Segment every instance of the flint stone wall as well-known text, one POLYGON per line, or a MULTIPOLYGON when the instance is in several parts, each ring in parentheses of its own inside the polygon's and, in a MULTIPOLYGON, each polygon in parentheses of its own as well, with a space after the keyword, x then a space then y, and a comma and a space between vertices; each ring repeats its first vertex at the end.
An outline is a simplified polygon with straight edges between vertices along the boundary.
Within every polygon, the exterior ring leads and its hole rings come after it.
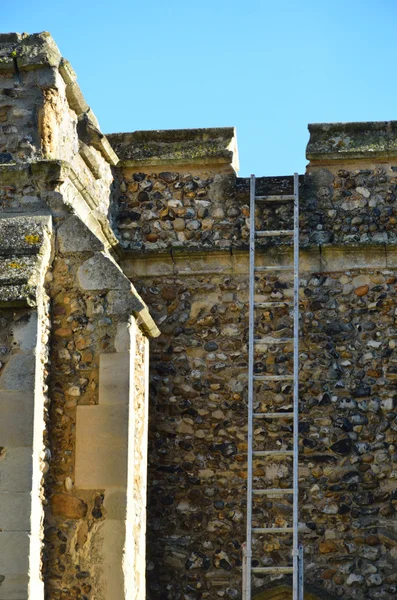
MULTIPOLYGON (((120 202, 113 212, 120 241, 126 249, 124 268, 147 303, 162 333, 152 348, 149 444, 148 578, 150 598, 239 598, 241 591, 241 546, 245 539, 247 355, 248 317, 248 181, 215 169, 169 165, 123 165, 119 182, 120 202)), ((396 411, 396 288, 395 219, 397 208, 394 158, 342 157, 335 159, 317 155, 300 181, 301 218, 300 454, 300 536, 305 549, 305 581, 313 597, 355 599, 393 598, 397 590, 394 521, 396 501, 395 469, 396 411)), ((267 459, 254 462, 254 487, 291 487, 291 463, 267 459)), ((255 502, 254 515, 256 525, 283 526, 292 522, 292 498, 255 502)), ((260 536, 254 546, 254 565, 286 564, 290 550, 290 538, 260 536)), ((286 449, 291 438, 291 424, 286 419, 279 433, 273 421, 260 422, 254 430, 257 449, 286 449)), ((262 348, 254 367, 257 374, 286 373, 292 369, 292 346, 280 353, 272 346, 262 348)), ((286 308, 258 311, 257 329, 261 335, 291 336, 291 321, 286 308)), ((278 279, 273 274, 256 281, 256 300, 285 300, 292 297, 291 279, 284 275, 278 279)), ((256 408, 261 411, 291 409, 289 386, 277 384, 272 389, 262 386, 256 408)), ((258 229, 290 228, 291 207, 257 208, 256 225, 258 229)), ((288 242, 267 240, 260 246, 259 264, 289 264, 292 257, 288 242)), ((257 194, 292 193, 292 178, 262 178, 257 181, 257 194)), ((254 591, 258 594, 280 585, 280 578, 254 577, 254 591)))

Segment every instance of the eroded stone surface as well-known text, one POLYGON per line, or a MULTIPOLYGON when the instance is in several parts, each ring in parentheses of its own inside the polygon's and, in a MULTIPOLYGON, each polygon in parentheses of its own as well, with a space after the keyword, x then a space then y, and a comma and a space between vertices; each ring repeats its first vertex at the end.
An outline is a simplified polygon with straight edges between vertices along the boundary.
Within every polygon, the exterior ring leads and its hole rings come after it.
POLYGON ((79 268, 77 272, 77 276, 79 284, 83 290, 97 290, 112 289, 131 290, 130 283, 121 270, 113 261, 102 252, 97 252, 94 256, 83 263, 79 268))
POLYGON ((59 228, 57 232, 57 237, 60 251, 65 254, 77 252, 91 252, 101 250, 104 248, 100 241, 81 221, 78 217, 72 216, 65 221, 59 228))

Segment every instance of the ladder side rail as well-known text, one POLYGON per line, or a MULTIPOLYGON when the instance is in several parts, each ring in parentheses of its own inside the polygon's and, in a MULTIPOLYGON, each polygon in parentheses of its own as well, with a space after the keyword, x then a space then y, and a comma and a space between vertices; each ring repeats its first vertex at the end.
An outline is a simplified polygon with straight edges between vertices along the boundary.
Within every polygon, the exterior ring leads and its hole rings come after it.
POLYGON ((298 442, 299 412, 299 304, 299 181, 298 174, 294 172, 294 325, 293 370, 294 377, 293 388, 293 410, 294 414, 293 421, 293 525, 293 600, 300 600, 299 571, 298 509, 298 473, 299 458, 298 454, 299 448, 298 442))
POLYGON ((247 580, 247 564, 246 545, 247 547, 246 540, 242 545, 242 594, 243 600, 245 599, 247 580))
POLYGON ((245 581, 244 600, 251 600, 251 580, 252 558, 252 495, 253 447, 253 405, 254 383, 254 310, 255 274, 254 276, 255 253, 255 175, 251 175, 250 182, 250 231, 249 254, 249 329, 248 352, 248 415, 247 482, 247 523, 246 546, 246 570, 245 581))
POLYGON ((299 548, 299 600, 304 600, 304 550, 302 545, 300 545, 299 548))

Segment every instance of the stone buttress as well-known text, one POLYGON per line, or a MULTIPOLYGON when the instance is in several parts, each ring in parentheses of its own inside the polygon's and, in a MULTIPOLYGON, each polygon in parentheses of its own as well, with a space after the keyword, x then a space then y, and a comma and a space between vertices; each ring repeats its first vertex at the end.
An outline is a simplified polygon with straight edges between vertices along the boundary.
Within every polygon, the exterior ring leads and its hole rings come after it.
POLYGON ((118 242, 109 225, 108 214, 116 156, 80 92, 75 75, 47 33, 32 35, 6 34, 0 36, 0 452, 0 600, 81 599, 114 600, 146 597, 144 578, 148 385, 148 339, 159 334, 146 306, 119 266, 118 242))

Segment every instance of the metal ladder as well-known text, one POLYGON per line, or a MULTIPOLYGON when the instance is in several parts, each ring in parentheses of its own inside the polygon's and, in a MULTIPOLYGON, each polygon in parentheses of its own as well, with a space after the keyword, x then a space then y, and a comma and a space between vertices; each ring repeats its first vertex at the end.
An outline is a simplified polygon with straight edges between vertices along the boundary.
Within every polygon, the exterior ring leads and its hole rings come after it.
POLYGON ((255 183, 255 176, 251 174, 250 185, 250 245, 249 288, 249 331, 248 410, 247 530, 243 566, 243 600, 251 600, 251 586, 252 574, 292 574, 293 586, 293 600, 303 600, 303 550, 298 541, 298 397, 299 385, 298 376, 299 358, 298 354, 299 318, 299 187, 298 174, 294 173, 294 195, 256 196, 255 183), (255 309, 290 306, 288 302, 265 302, 255 303, 255 275, 261 272, 272 271, 277 272, 287 270, 293 271, 294 288, 293 299, 293 339, 265 337, 257 339, 255 335, 255 309), (252 535, 263 533, 273 534, 282 533, 291 533, 293 537, 292 544, 292 566, 284 566, 252 567, 252 535), (253 498, 253 494, 270 497, 293 494, 293 520, 292 527, 252 527, 253 498), (292 456, 293 462, 292 468, 293 488, 253 489, 253 461, 255 457, 266 457, 268 456, 292 456), (289 418, 293 420, 293 450, 253 451, 253 424, 256 419, 270 419, 275 420, 289 418), (283 381, 293 381, 293 412, 276 412, 254 413, 254 381, 283 381), (293 373, 288 375, 254 375, 255 344, 283 344, 293 342, 293 373), (288 236, 293 237, 294 258, 292 266, 255 266, 255 242, 257 238, 288 236), (255 227, 255 208, 257 203, 280 203, 293 202, 294 209, 293 230, 257 231, 255 227))

